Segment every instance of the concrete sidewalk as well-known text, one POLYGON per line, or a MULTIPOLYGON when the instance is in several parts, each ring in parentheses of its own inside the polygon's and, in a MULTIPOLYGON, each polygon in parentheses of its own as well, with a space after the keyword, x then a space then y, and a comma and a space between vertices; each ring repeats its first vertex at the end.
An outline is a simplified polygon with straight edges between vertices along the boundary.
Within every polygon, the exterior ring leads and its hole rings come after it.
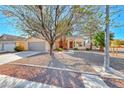
POLYGON ((34 55, 41 53, 42 52, 30 51, 23 51, 25 52, 12 53, 11 53, 0 55, 0 65, 8 63, 16 60, 28 57, 34 55))
MULTIPOLYGON (((16 78, 4 75, 0 75, 0 88, 57 88, 57 86, 47 84, 43 83, 40 82, 40 83, 32 81, 30 81, 23 79, 16 78)), ((100 77, 94 75, 82 74, 82 78, 84 83, 85 88, 109 88, 100 77)))
POLYGON ((22 79, 11 77, 4 75, 0 75, 0 88, 51 88, 56 87, 51 85, 35 82, 30 81, 23 79, 22 79))
POLYGON ((107 86, 107 84, 98 76, 94 75, 82 74, 82 78, 84 79, 83 82, 84 80, 84 84, 86 88, 109 88, 109 86, 107 86))

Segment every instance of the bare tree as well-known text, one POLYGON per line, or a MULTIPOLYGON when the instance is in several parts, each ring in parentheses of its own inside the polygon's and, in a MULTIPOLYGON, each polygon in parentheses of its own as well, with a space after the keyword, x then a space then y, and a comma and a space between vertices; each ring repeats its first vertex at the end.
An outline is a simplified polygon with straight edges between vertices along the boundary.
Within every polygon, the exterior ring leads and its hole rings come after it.
POLYGON ((27 33, 31 36, 42 39, 46 40, 49 43, 50 47, 50 55, 54 54, 53 53, 53 46, 56 40, 63 35, 64 35, 68 32, 66 31, 71 31, 72 22, 73 16, 73 10, 72 6, 44 6, 40 5, 24 6, 20 6, 16 5, 18 6, 5 6, 1 9, 4 11, 7 11, 6 14, 8 13, 13 15, 13 17, 10 17, 16 19, 16 23, 18 24, 19 28, 23 29, 21 30, 27 33))

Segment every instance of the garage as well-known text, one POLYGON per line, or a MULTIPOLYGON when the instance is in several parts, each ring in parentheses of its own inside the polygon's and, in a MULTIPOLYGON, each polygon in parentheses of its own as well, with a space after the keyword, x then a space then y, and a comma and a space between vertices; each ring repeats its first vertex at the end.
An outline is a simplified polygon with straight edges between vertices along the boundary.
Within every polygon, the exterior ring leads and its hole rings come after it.
POLYGON ((0 51, 2 51, 2 44, 0 44, 0 51))
POLYGON ((31 51, 45 51, 45 42, 28 42, 28 49, 31 51))
POLYGON ((14 43, 3 43, 3 50, 6 51, 12 52, 16 50, 13 49, 16 47, 16 44, 14 43))

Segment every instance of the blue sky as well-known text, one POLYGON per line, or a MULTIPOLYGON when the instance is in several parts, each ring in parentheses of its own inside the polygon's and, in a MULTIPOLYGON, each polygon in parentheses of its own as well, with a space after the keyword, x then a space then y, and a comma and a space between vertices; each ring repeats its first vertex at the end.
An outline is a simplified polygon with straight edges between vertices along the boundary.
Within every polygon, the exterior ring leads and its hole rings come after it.
POLYGON ((11 22, 13 21, 11 20, 10 19, 5 17, 1 12, 0 14, 0 35, 5 34, 17 35, 20 36, 20 32, 22 32, 18 30, 20 29, 17 29, 8 22, 12 21, 11 22))
POLYGON ((110 27, 110 31, 114 32, 114 35, 115 35, 115 39, 121 39, 124 40, 124 5, 123 6, 111 6, 111 7, 115 7, 110 9, 110 12, 113 12, 113 11, 118 11, 118 10, 121 10, 121 12, 117 12, 116 14, 114 14, 114 16, 112 16, 111 20, 114 19, 114 21, 116 25, 121 25, 120 27, 116 27, 116 28, 115 27, 110 27), (116 7, 117 7, 117 8, 116 7), (122 26, 123 25, 123 26, 122 26))
MULTIPOLYGON (((13 21, 4 17, 6 16, 4 16, 1 12, 0 15, 0 35, 5 34, 18 35, 18 36, 23 34, 22 33, 19 29, 17 29, 13 26, 8 23, 8 21, 13 21)), ((124 40, 124 26, 116 28, 111 27, 110 30, 115 33, 115 39, 120 39, 124 40)), ((115 20, 116 22, 120 24, 124 24, 124 12, 120 14, 120 17, 115 20)), ((124 6, 121 6, 118 8, 123 9, 124 7, 124 6)))

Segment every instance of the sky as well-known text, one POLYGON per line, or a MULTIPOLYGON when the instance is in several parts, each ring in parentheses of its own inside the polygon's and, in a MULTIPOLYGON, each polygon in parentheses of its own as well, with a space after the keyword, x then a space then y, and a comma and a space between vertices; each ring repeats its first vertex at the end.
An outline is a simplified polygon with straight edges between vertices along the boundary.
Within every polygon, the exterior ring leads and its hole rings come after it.
MULTIPOLYGON (((20 30, 9 24, 9 20, 10 21, 12 22, 13 21, 7 18, 1 13, 0 14, 0 35, 5 34, 15 35, 19 36, 23 34, 22 33, 20 30)), ((114 34, 115 37, 113 38, 117 39, 124 40, 124 26, 120 26, 122 27, 115 28, 111 27, 110 29, 114 34)), ((124 24, 124 12, 119 14, 121 15, 115 20, 116 22, 116 23, 120 24, 124 24)), ((120 9, 123 9, 124 7, 124 6, 119 6, 120 9)))

